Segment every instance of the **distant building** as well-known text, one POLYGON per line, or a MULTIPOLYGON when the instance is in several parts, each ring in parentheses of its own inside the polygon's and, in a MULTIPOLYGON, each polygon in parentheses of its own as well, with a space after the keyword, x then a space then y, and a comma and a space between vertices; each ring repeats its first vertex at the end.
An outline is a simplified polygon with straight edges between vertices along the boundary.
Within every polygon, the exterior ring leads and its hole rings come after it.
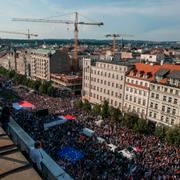
POLYGON ((33 79, 47 80, 48 82, 51 78, 51 73, 69 73, 70 71, 70 59, 66 51, 58 50, 41 49, 31 50, 31 75, 33 79))
POLYGON ((64 89, 64 87, 70 89, 73 93, 78 94, 82 93, 81 92, 82 86, 82 76, 78 75, 73 75, 57 74, 51 74, 51 80, 53 84, 53 86, 54 86, 60 89, 63 87, 64 89))
POLYGON ((142 61, 152 63, 161 63, 159 62, 164 61, 164 54, 158 53, 156 54, 141 54, 140 58, 141 60, 142 61))
POLYGON ((121 58, 122 60, 129 59, 133 58, 133 53, 132 52, 128 52, 122 51, 121 54, 121 58))

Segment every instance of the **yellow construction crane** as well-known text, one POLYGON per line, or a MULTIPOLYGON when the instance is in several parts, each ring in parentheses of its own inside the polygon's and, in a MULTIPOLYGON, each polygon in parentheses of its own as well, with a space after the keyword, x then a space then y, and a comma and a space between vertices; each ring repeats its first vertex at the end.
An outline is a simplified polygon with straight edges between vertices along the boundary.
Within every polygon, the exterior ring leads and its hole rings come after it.
POLYGON ((38 19, 22 18, 14 18, 11 20, 16 21, 30 22, 47 23, 55 23, 70 24, 74 24, 74 46, 73 63, 73 70, 76 71, 78 70, 78 30, 79 32, 78 27, 78 25, 93 25, 100 26, 104 25, 103 22, 83 22, 79 21, 78 16, 78 12, 75 12, 75 19, 74 21, 68 20, 60 20, 44 19, 38 19))
POLYGON ((0 31, 0 33, 16 34, 19 35, 23 35, 27 36, 28 40, 30 40, 31 36, 37 37, 39 35, 35 34, 30 33, 30 32, 29 28, 27 33, 12 31, 2 31, 4 30, 0 31))
POLYGON ((123 40, 123 37, 133 37, 133 35, 127 34, 106 34, 106 37, 112 37, 113 39, 112 45, 113 45, 112 49, 113 55, 114 55, 116 47, 116 38, 118 37, 122 37, 123 40))

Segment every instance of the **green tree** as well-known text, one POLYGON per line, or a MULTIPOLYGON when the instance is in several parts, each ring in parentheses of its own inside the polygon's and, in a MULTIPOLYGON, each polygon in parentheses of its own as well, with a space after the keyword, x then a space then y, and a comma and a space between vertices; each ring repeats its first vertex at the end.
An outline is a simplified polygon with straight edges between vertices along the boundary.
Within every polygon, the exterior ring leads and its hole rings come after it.
POLYGON ((139 133, 146 133, 147 131, 148 126, 147 121, 141 118, 140 117, 134 125, 133 130, 139 133))
POLYGON ((16 74, 15 70, 11 70, 10 72, 9 70, 8 76, 11 80, 16 74))
POLYGON ((180 127, 172 127, 174 128, 169 128, 166 133, 166 139, 168 143, 176 146, 179 148, 180 146, 180 127))
POLYGON ((91 105, 88 100, 85 99, 83 105, 83 110, 88 111, 92 110, 91 109, 91 105))
POLYGON ((133 113, 125 113, 123 119, 123 124, 128 128, 133 129, 133 128, 135 124, 135 122, 136 124, 139 118, 137 117, 139 116, 133 113))
POLYGON ((82 108, 83 107, 83 103, 81 99, 78 100, 74 102, 74 106, 77 108, 82 108))
POLYGON ((109 115, 109 102, 105 100, 102 106, 102 108, 101 112, 102 118, 107 118, 109 115))
POLYGON ((47 89, 47 94, 50 96, 54 96, 55 92, 55 90, 53 86, 49 86, 47 89))
POLYGON ((101 106, 98 104, 94 104, 92 109, 92 113, 95 115, 97 115, 101 114, 101 106))
POLYGON ((122 118, 122 114, 120 110, 118 108, 110 107, 109 109, 109 113, 112 121, 117 122, 121 122, 122 118))
POLYGON ((154 134, 155 136, 161 139, 164 139, 165 135, 165 129, 161 126, 157 126, 155 129, 154 134))

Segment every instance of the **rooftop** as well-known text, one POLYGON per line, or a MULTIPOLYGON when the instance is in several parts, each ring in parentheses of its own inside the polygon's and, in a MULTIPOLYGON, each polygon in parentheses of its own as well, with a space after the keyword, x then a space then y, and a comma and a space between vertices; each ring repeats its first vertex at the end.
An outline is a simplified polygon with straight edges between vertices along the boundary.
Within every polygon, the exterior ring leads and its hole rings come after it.
POLYGON ((42 179, 34 169, 31 164, 18 149, 14 144, 9 137, 4 131, 0 126, 0 129, 0 172, 0 179, 3 180, 22 180, 26 179, 27 180, 31 180, 33 176, 33 180, 40 180, 42 179))
POLYGON ((45 54, 45 55, 49 54, 53 54, 57 51, 49 49, 34 49, 32 50, 31 51, 31 52, 41 54, 45 54))

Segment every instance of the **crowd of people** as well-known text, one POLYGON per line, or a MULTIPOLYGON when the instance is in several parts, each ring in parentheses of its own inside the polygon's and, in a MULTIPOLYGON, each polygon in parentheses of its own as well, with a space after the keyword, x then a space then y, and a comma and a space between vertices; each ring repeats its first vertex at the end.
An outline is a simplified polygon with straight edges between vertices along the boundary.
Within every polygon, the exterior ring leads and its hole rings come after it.
POLYGON ((35 112, 21 110, 12 112, 12 116, 33 139, 41 141, 44 149, 61 167, 75 179, 88 179, 86 180, 95 179, 108 179, 112 180, 121 179, 168 179, 178 179, 180 168, 180 162, 179 158, 180 152, 178 148, 169 145, 165 142, 161 142, 159 139, 152 135, 138 134, 118 124, 108 120, 108 118, 103 120, 101 124, 97 124, 98 118, 89 113, 83 111, 72 106, 72 102, 73 98, 53 98, 39 95, 35 93, 30 93, 22 89, 18 89, 18 92, 22 99, 29 101, 37 107, 37 109, 49 109, 49 115, 42 117, 37 116, 35 112), (66 146, 71 146, 85 153, 85 157, 74 164, 58 156, 57 151, 66 146), (130 160, 124 157, 117 151, 114 152, 108 149, 107 144, 111 144, 117 145, 118 150, 126 149, 130 146, 136 146, 140 147, 141 151, 137 157, 130 160), (66 123, 44 130, 43 124, 55 120, 58 114, 62 115, 71 114, 76 117, 76 121, 67 121, 66 123), (86 127, 95 131, 95 136, 82 138, 82 129, 86 127), (97 141, 97 137, 101 137, 105 140, 104 144, 97 141))

